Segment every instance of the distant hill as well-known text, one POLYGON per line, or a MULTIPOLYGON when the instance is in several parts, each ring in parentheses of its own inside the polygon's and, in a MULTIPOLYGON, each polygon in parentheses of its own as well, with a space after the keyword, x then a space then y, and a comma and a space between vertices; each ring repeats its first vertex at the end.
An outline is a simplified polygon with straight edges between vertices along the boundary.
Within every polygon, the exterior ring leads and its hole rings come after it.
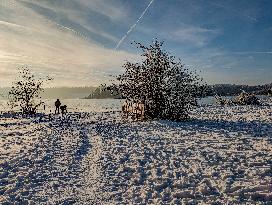
MULTIPOLYGON (((226 84, 222 84, 208 85, 208 90, 206 95, 209 96, 213 96, 216 94, 222 96, 228 96, 239 95, 243 90, 247 92, 256 94, 257 95, 267 95, 270 93, 271 96, 272 83, 270 84, 253 86, 245 85, 226 84)), ((86 99, 92 99, 111 98, 120 98, 120 96, 113 96, 106 88, 102 86, 103 87, 100 86, 87 96, 86 99)))
MULTIPOLYGON (((72 99, 83 98, 87 96, 97 88, 95 87, 56 87, 54 88, 45 88, 45 92, 40 96, 45 99, 58 99, 56 98, 63 99, 72 99)), ((9 93, 10 88, 6 87, 4 88, 0 88, 0 99, 7 99, 8 91, 9 93)))
POLYGON ((108 90, 106 85, 102 85, 100 86, 95 89, 90 93, 89 94, 89 95, 84 98, 87 99, 98 99, 115 98, 120 98, 120 96, 116 95, 112 95, 111 91, 108 90))
POLYGON ((55 99, 57 98, 62 99, 72 99, 83 98, 91 92, 97 88, 94 87, 61 87, 57 88, 46 88, 44 93, 42 94, 42 98, 46 98, 55 99))
POLYGON ((245 91, 249 93, 253 93, 257 95, 268 95, 269 93, 271 94, 272 87, 272 83, 269 84, 253 86, 245 85, 226 84, 224 84, 209 85, 208 88, 209 91, 208 94, 209 96, 217 94, 221 96, 231 96, 240 94, 243 91, 245 91))
MULTIPOLYGON (((93 99, 116 98, 120 98, 120 96, 115 96, 111 94, 109 90, 102 86, 97 87, 65 87, 45 88, 45 92, 42 94, 42 98, 47 99, 76 99, 80 98, 89 99, 93 99)), ((208 91, 207 95, 210 96, 217 94, 221 96, 231 96, 240 94, 242 90, 247 91, 245 92, 253 93, 257 95, 268 95, 268 94, 272 95, 272 82, 271 84, 252 86, 244 85, 226 84, 222 84, 208 85, 208 91)), ((0 89, 0 99, 7 99, 8 92, 11 88, 5 87, 0 89)))

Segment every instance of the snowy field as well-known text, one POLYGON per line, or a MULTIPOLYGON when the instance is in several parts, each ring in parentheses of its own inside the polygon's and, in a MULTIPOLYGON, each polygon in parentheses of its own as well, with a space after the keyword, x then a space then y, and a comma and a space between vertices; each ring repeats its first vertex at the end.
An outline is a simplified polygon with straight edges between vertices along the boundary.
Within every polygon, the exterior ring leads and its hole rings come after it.
MULTIPOLYGON (((272 204, 272 101, 270 97, 263 106, 239 106, 225 107, 214 105, 203 105, 192 112, 192 120, 184 122, 154 121, 150 122, 134 122, 122 119, 119 111, 120 101, 111 101, 110 106, 97 101, 97 107, 89 105, 89 101, 80 102, 75 100, 64 103, 73 108, 66 116, 42 114, 32 118, 23 118, 19 115, 12 116, 3 112, 0 116, 0 204, 102 204, 252 204, 272 204)), ((46 112, 50 109, 48 101, 46 112)))

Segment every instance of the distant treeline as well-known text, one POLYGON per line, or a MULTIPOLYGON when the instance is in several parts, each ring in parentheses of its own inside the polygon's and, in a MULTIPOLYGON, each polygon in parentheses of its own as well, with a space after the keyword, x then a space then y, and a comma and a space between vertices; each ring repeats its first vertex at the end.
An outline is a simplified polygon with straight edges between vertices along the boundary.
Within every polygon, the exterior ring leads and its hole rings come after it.
POLYGON ((210 96, 212 96, 216 94, 222 96, 231 96, 240 94, 243 91, 250 93, 252 93, 258 95, 271 95, 272 83, 270 84, 253 86, 245 85, 225 84, 208 85, 208 91, 207 95, 210 96))
POLYGON ((113 95, 109 89, 108 90, 106 85, 102 85, 92 91, 88 96, 83 99, 103 99, 110 98, 117 99, 122 98, 118 95, 113 95))
MULTIPOLYGON (((115 99, 122 98, 118 95, 112 95, 111 92, 107 89, 105 85, 97 87, 63 87, 45 88, 45 92, 42 94, 42 98, 51 99, 74 99, 78 98, 91 99, 117 98, 115 99)), ((242 90, 247 91, 245 92, 253 93, 257 95, 272 95, 271 91, 272 87, 272 82, 271 84, 252 86, 245 85, 225 84, 208 85, 207 96, 212 96, 216 94, 222 96, 231 96, 240 94, 242 90)), ((7 99, 8 92, 11 88, 5 87, 0 89, 0 99, 7 99)))
MULTIPOLYGON (((245 91, 249 93, 253 93, 257 95, 272 95, 271 91, 272 87, 272 83, 270 84, 253 86, 245 85, 225 84, 208 85, 207 88, 206 96, 213 96, 217 94, 217 95, 224 96, 231 96, 238 95, 243 91, 245 91)), ((106 86, 100 86, 90 93, 91 94, 84 98, 87 99, 93 99, 114 98, 122 98, 118 95, 112 95, 110 91, 108 90, 107 90, 106 86)))

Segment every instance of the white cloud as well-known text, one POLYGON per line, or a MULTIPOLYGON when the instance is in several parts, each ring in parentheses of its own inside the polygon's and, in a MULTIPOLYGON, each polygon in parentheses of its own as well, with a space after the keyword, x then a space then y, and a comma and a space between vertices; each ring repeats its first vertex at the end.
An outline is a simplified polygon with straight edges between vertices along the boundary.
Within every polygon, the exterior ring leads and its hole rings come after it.
POLYGON ((160 28, 160 32, 156 29, 144 26, 139 26, 138 30, 139 30, 145 34, 151 35, 158 36, 161 38, 165 39, 168 41, 174 41, 180 43, 186 43, 190 44, 191 47, 203 47, 207 45, 210 41, 222 33, 219 29, 209 29, 205 28, 183 24, 178 27, 162 28, 160 28))
POLYGON ((99 12, 104 15, 107 16, 113 20, 125 20, 123 19, 127 17, 127 10, 120 4, 118 4, 118 1, 114 1, 114 4, 112 3, 113 1, 111 0, 79 0, 78 2, 82 4, 83 6, 87 6, 88 8, 96 11, 99 12))
MULTIPOLYGON (((53 13, 57 16, 56 21, 58 21, 58 17, 60 16, 64 17, 68 20, 80 26, 86 30, 92 33, 100 36, 114 43, 118 42, 118 38, 104 31, 100 28, 96 27, 92 27, 92 20, 91 22, 87 15, 93 13, 91 12, 96 12, 107 17, 113 21, 116 21, 125 19, 126 15, 125 9, 124 9, 105 0, 100 0, 99 2, 95 0, 90 1, 82 0, 78 0, 66 1, 60 4, 61 1, 57 2, 58 1, 46 1, 24 0, 20 1, 26 3, 30 3, 35 6, 46 9, 53 13), (75 3, 79 8, 75 9, 73 7, 75 3), (85 13, 80 9, 80 8, 84 8, 85 13), (88 13, 86 13, 87 9, 88 13)), ((73 29, 69 27, 62 25, 57 22, 53 22, 63 29, 67 29, 72 31, 84 38, 89 38, 84 33, 77 31, 73 31, 73 29)), ((46 18, 47 21, 51 21, 50 18, 46 18)))
POLYGON ((23 65, 28 65, 36 72, 45 75, 49 74, 55 78, 53 86, 73 86, 96 85, 107 80, 105 76, 111 73, 120 72, 124 60, 133 60, 139 58, 136 55, 122 51, 117 52, 111 49, 108 49, 98 45, 90 39, 84 39, 80 34, 73 30, 62 26, 50 21, 32 10, 14 1, 13 3, 2 5, 3 13, 0 13, 0 61, 1 67, 0 72, 0 76, 5 76, 5 80, 1 78, 1 82, 0 86, 6 86, 12 81, 15 70, 23 65), (9 15, 4 14, 9 11, 9 15))
POLYGON ((219 30, 215 30, 198 27, 193 27, 192 26, 188 27, 180 28, 169 33, 169 38, 172 38, 172 40, 186 41, 198 46, 202 46, 209 42, 209 41, 220 33, 219 30))
POLYGON ((45 1, 29 0, 21 0, 21 2, 31 3, 40 6, 59 12, 71 14, 74 13, 79 13, 82 11, 78 10, 79 11, 74 10, 73 5, 77 5, 81 7, 82 8, 87 9, 91 12, 93 11, 105 16, 114 21, 118 20, 119 21, 123 21, 127 16, 127 11, 123 5, 119 3, 118 2, 118 1, 113 2, 112 0, 81 0, 59 1, 49 1, 43 0, 45 1), (60 4, 61 2, 61 6, 59 6, 60 4))

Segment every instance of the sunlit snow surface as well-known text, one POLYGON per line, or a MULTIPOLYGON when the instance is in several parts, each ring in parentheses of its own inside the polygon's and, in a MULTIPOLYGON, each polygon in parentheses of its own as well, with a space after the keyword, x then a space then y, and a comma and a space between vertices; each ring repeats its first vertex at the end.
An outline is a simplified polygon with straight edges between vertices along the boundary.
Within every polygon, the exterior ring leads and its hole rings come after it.
MULTIPOLYGON (((185 122, 153 121, 141 122, 134 122, 122 119, 119 112, 114 111, 102 112, 70 112, 65 117, 54 115, 41 115, 31 118, 23 118, 19 115, 0 114, 0 204, 173 204, 223 204, 239 204, 248 202, 250 204, 272 204, 272 99, 268 99, 264 106, 225 107, 210 105, 200 107, 192 113, 192 120, 185 122)), ((76 105, 80 111, 80 103, 76 105)))

